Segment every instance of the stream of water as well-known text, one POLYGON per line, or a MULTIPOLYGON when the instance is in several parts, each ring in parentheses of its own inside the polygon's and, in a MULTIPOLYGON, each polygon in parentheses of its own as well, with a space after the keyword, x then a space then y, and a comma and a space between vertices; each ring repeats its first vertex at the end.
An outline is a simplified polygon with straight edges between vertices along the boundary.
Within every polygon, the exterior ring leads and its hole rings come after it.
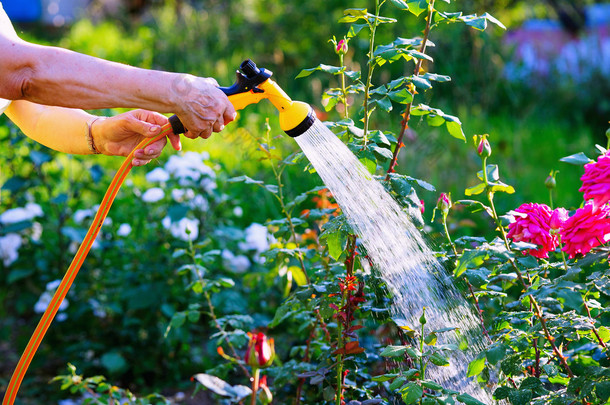
POLYGON ((368 171, 342 141, 317 119, 310 129, 295 139, 334 197, 360 240, 373 264, 384 280, 393 296, 393 318, 414 330, 419 330, 419 318, 422 313, 422 307, 426 307, 427 331, 451 327, 459 328, 459 332, 449 332, 439 335, 439 342, 457 344, 467 342, 467 350, 453 352, 449 357, 451 366, 427 368, 427 377, 448 388, 467 393, 487 404, 494 403, 491 394, 466 377, 468 364, 484 347, 481 326, 474 310, 455 287, 451 278, 437 260, 418 229, 413 225, 408 215, 385 189, 368 171))

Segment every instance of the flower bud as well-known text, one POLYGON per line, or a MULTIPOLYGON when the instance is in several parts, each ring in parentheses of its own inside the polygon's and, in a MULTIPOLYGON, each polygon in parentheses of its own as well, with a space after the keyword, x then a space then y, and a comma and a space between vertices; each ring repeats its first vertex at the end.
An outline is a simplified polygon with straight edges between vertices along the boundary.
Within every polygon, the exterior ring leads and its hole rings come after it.
POLYGON ((343 39, 339 41, 336 46, 335 52, 340 55, 345 55, 348 51, 348 43, 346 39, 343 39))
POLYGON ((487 139, 488 134, 483 134, 485 135, 477 135, 475 136, 475 140, 477 140, 477 150, 478 154, 482 157, 487 157, 491 155, 491 147, 488 140, 487 139))
POLYGON ((270 404, 273 400, 273 395, 267 384, 267 377, 268 376, 264 375, 260 378, 259 387, 262 391, 261 395, 259 395, 259 399, 261 400, 263 404, 270 404))
POLYGON ((565 223, 569 217, 568 211, 564 208, 556 208, 552 213, 549 222, 550 228, 553 230, 557 230, 562 229, 565 223))
POLYGON ((444 215, 447 215, 449 211, 452 206, 452 203, 449 195, 445 193, 441 193, 438 199, 436 208, 441 211, 444 215))
POLYGON ((547 189, 551 189, 549 190, 556 188, 556 181, 555 177, 552 172, 546 179, 544 183, 547 189))
POLYGON ((245 359, 247 364, 254 368, 265 368, 271 365, 275 357, 274 341, 273 339, 269 339, 261 332, 256 334, 248 333, 250 339, 246 350, 245 359))

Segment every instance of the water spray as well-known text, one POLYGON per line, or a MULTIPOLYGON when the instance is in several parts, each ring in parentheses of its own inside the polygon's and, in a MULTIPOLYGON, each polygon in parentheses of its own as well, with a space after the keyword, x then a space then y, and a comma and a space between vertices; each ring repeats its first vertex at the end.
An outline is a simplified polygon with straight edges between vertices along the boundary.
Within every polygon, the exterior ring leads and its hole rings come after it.
MULTIPOLYGON (((31 362, 49 327, 60 307, 98 234, 116 196, 120 188, 132 167, 132 162, 135 150, 143 148, 165 137, 172 132, 176 134, 182 134, 187 130, 176 115, 169 118, 169 123, 163 126, 160 134, 155 137, 143 140, 127 157, 115 175, 104 197, 89 229, 73 260, 37 326, 24 351, 15 369, 3 398, 2 405, 13 405, 20 386, 31 362)), ((258 68, 255 63, 248 59, 243 62, 240 66, 235 83, 229 87, 219 87, 226 94, 236 110, 240 110, 251 104, 255 104, 264 99, 268 99, 278 110, 281 129, 292 137, 297 137, 308 131, 316 121, 316 117, 312 107, 305 103, 292 100, 271 78, 273 73, 263 68, 258 68)))

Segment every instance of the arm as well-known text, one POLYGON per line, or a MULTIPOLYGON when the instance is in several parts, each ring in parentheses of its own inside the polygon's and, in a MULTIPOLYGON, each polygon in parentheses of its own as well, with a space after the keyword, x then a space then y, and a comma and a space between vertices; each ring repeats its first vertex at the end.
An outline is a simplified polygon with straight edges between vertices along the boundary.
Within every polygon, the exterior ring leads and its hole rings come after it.
POLYGON ((189 130, 188 137, 209 137, 212 131, 219 132, 229 122, 235 118, 235 110, 222 91, 218 89, 214 80, 183 74, 141 69, 96 58, 59 48, 36 45, 23 41, 17 37, 0 32, 0 97, 12 100, 26 100, 39 104, 88 109, 115 108, 143 108, 164 113, 176 113, 189 130))
MULTIPOLYGON (((12 102, 6 112, 7 116, 29 137, 46 146, 59 151, 75 154, 91 154, 87 141, 88 126, 94 119, 98 118, 91 126, 94 143, 99 152, 106 155, 121 156, 127 156, 136 145, 145 137, 151 137, 157 135, 161 130, 160 126, 167 122, 167 118, 159 114, 141 110, 132 111, 109 118, 91 115, 81 110, 41 105, 21 100, 12 102)), ((150 145, 144 150, 140 149, 136 151, 133 166, 142 165, 159 156, 167 140, 163 139, 150 145)), ((170 135, 170 141, 176 150, 180 150, 180 143, 178 135, 170 135)))

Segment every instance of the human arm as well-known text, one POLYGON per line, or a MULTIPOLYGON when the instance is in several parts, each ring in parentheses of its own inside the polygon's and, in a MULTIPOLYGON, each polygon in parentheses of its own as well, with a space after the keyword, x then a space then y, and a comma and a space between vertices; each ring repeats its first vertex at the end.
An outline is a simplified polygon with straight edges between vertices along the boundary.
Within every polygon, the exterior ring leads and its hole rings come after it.
POLYGON ((189 130, 186 136, 192 138, 200 136, 206 138, 213 132, 220 132, 225 125, 235 118, 235 110, 223 92, 218 89, 215 80, 190 75, 142 69, 100 59, 63 49, 32 44, 0 31, 0 98, 31 101, 38 104, 87 109, 118 108, 142 108, 163 113, 175 113, 189 130))
MULTIPOLYGON (((6 111, 7 116, 30 138, 53 149, 67 153, 80 154, 91 154, 87 141, 88 124, 97 118, 91 125, 92 136, 96 149, 103 154, 114 156, 127 156, 144 137, 152 137, 158 134, 161 130, 160 126, 167 122, 167 118, 159 114, 142 110, 135 110, 112 117, 98 117, 77 109, 41 105, 22 100, 12 102, 6 111)), ((135 166, 142 165, 159 156, 166 143, 165 138, 150 145, 144 150, 138 149, 132 162, 135 166)), ((172 145, 176 151, 180 149, 179 135, 170 134, 169 138, 172 145)))

